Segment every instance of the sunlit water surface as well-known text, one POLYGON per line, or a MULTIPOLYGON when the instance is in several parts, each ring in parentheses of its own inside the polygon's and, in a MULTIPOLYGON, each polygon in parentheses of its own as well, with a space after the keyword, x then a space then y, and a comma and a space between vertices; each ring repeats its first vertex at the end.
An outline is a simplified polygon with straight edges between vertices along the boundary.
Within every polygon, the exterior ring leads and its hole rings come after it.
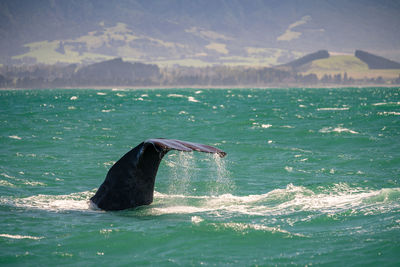
POLYGON ((400 262, 400 88, 342 88, 338 89, 171 89, 137 90, 0 90, 0 265, 48 266, 61 265, 81 266, 140 265, 170 266, 179 265, 233 265, 240 266, 263 265, 375 265, 398 266, 400 262), (204 153, 169 152, 161 163, 157 177, 154 202, 149 206, 117 212, 104 212, 91 207, 88 201, 103 181, 108 170, 122 155, 144 140, 159 137, 179 139, 211 145, 226 151, 228 155, 223 159, 204 153))

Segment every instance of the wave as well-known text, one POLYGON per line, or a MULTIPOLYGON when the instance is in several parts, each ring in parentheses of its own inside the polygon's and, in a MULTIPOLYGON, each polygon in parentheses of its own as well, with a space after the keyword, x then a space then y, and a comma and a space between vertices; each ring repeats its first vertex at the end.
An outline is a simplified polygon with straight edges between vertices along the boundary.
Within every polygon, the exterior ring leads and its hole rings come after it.
POLYGON ((43 238, 43 237, 30 236, 22 235, 16 235, 4 234, 0 234, 0 237, 12 239, 28 239, 39 240, 43 238))
POLYGON ((339 126, 337 127, 325 127, 319 130, 320 133, 330 133, 334 132, 339 133, 345 132, 343 133, 359 134, 359 132, 346 128, 344 128, 339 126))
MULTIPOLYGON (((393 205, 400 207, 399 203, 394 201, 400 199, 400 188, 386 188, 378 190, 365 190, 361 188, 352 188, 345 184, 338 184, 334 186, 327 191, 318 193, 301 186, 296 186, 289 184, 285 189, 276 189, 264 194, 243 196, 235 196, 230 194, 226 194, 218 196, 197 196, 167 195, 157 192, 155 197, 159 199, 157 205, 150 209, 154 215, 182 213, 214 212, 223 212, 231 215, 238 214, 243 214, 255 216, 268 216, 287 215, 303 211, 314 212, 329 214, 347 211, 357 211, 365 212, 372 211, 378 206, 381 211, 385 208, 379 205, 391 202, 396 202, 393 205), (196 205, 181 205, 183 199, 190 203, 196 203, 196 205)), ((390 209, 392 207, 388 206, 386 208, 390 209)))
POLYGON ((399 105, 400 105, 400 102, 381 102, 372 104, 373 106, 377 106, 390 105, 394 106, 399 105))
POLYGON ((376 114, 383 116, 391 115, 400 116, 400 112, 389 112, 383 111, 385 112, 379 112, 376 114))
POLYGON ((24 198, 14 198, 0 197, 0 205, 5 205, 12 206, 20 208, 35 209, 51 211, 57 212, 66 211, 95 211, 95 208, 91 206, 90 201, 90 197, 94 195, 95 190, 87 191, 65 195, 44 195, 40 194, 24 198))
MULTIPOLYGON (((304 212, 329 215, 349 212, 353 214, 370 214, 388 212, 400 208, 400 188, 385 188, 377 190, 365 189, 358 187, 352 187, 344 183, 340 183, 326 188, 322 187, 312 190, 305 187, 288 184, 286 188, 278 189, 262 194, 239 196, 228 194, 213 196, 204 195, 198 196, 193 196, 178 194, 167 194, 155 192, 153 204, 135 211, 138 215, 155 216, 170 214, 189 214, 195 216, 202 214, 208 216, 224 216, 228 218, 245 215, 250 216, 290 216, 294 214, 304 212)), ((23 198, 0 197, 0 204, 22 208, 36 209, 59 212, 66 211, 83 211, 100 212, 90 204, 90 197, 94 195, 95 190, 91 190, 67 195, 39 195, 23 198)))
POLYGON ((349 110, 349 108, 347 107, 337 108, 333 108, 333 107, 331 108, 317 108, 317 111, 342 111, 349 110))
MULTIPOLYGON (((7 179, 6 180, 0 179, 0 186, 9 187, 16 187, 22 184, 24 185, 35 186, 46 186, 46 184, 42 182, 26 180, 26 179, 19 178, 9 175, 5 173, 0 173, 0 177, 1 176, 7 179)), ((23 174, 23 172, 21 173, 20 171, 20 174, 23 174)))
POLYGON ((189 102, 192 102, 199 103, 200 101, 196 99, 192 96, 186 96, 179 94, 168 94, 167 97, 170 98, 187 98, 189 102))

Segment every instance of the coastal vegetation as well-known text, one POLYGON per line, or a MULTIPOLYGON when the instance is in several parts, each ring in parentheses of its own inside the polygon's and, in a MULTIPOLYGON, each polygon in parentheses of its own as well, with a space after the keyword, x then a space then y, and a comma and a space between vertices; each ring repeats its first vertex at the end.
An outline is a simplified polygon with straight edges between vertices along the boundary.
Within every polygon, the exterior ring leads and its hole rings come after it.
POLYGON ((150 86, 273 86, 311 86, 384 84, 391 85, 400 84, 400 69, 392 69, 396 62, 365 52, 360 53, 365 57, 357 57, 361 51, 356 51, 356 56, 348 55, 330 55, 328 51, 322 50, 305 56, 283 65, 272 67, 257 67, 217 65, 202 67, 187 67, 183 66, 161 67, 155 64, 149 64, 125 61, 121 58, 117 58, 87 65, 67 64, 60 64, 46 65, 42 64, 0 67, 0 87, 7 88, 44 88, 67 87, 101 87, 120 86, 127 87, 150 86), (384 66, 379 69, 371 69, 370 65, 377 66, 384 66))

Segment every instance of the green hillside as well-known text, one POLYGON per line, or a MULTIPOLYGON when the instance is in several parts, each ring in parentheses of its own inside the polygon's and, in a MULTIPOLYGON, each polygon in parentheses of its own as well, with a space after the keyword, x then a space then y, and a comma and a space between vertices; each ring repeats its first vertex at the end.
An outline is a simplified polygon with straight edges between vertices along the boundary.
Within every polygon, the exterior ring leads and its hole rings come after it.
POLYGON ((358 58, 352 55, 335 55, 328 58, 316 60, 308 64, 301 67, 301 73, 306 75, 312 73, 316 74, 320 78, 326 75, 331 75, 342 74, 347 73, 348 76, 355 79, 372 78, 376 78, 380 76, 383 78, 392 79, 398 77, 400 73, 400 69, 378 70, 374 69, 374 70, 369 69, 367 64, 362 61, 358 58))

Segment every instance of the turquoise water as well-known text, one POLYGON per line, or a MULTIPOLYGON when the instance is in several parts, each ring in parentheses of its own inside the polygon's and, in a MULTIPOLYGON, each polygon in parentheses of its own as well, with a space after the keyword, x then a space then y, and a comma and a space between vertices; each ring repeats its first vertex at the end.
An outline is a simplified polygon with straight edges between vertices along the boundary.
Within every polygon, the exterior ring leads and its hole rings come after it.
POLYGON ((18 90, 0 91, 0 265, 46 266, 53 265, 92 266, 96 265, 215 266, 299 265, 364 266, 399 266, 400 259, 400 88, 341 88, 337 89, 170 89, 138 90, 18 90), (131 210, 107 212, 92 209, 87 202, 103 181, 108 169, 125 153, 145 139, 159 137, 179 139, 211 145, 226 151, 228 155, 223 160, 204 153, 169 152, 162 162, 157 176, 155 198, 152 205, 131 210))

